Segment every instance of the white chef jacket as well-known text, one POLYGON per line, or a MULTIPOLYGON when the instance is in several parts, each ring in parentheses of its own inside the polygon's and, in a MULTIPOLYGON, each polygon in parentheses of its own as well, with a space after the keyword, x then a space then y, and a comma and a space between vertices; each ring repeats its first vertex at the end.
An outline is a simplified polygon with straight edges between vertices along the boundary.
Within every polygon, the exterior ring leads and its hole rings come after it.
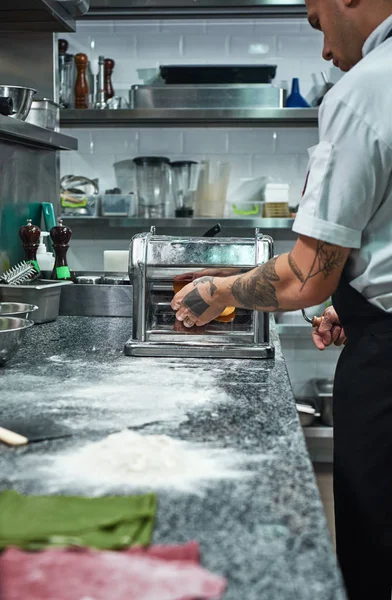
POLYGON ((320 143, 309 151, 310 157, 307 182, 293 229, 297 233, 352 249, 347 264, 346 271, 350 284, 370 302, 385 311, 392 313, 392 39, 384 40, 392 29, 392 15, 370 35, 363 48, 363 59, 344 76, 327 94, 320 108, 319 122, 320 143))

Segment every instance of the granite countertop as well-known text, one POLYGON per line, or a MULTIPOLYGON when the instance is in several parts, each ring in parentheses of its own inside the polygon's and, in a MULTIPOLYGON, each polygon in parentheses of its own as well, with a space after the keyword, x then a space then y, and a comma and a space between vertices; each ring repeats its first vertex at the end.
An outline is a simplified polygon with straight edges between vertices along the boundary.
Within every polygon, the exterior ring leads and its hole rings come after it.
MULTIPOLYGON (((195 539, 200 542, 203 565, 227 578, 229 583, 225 600, 345 600, 310 460, 306 448, 277 334, 272 332, 277 354, 275 360, 133 358, 123 356, 122 349, 131 332, 131 319, 124 318, 60 317, 56 322, 35 327, 27 333, 24 345, 13 360, 0 370, 0 422, 6 426, 11 421, 34 425, 38 434, 72 433, 72 437, 32 444, 20 449, 0 448, 0 489, 13 488, 28 494, 57 493, 108 493, 105 488, 92 489, 87 481, 67 479, 54 471, 57 457, 89 442, 126 427, 136 428, 145 434, 162 433, 196 444, 212 453, 217 447, 238 456, 240 476, 217 478, 186 490, 165 488, 157 491, 159 506, 154 541, 172 543, 195 539)), ((110 493, 139 493, 151 490, 120 487, 110 493)))

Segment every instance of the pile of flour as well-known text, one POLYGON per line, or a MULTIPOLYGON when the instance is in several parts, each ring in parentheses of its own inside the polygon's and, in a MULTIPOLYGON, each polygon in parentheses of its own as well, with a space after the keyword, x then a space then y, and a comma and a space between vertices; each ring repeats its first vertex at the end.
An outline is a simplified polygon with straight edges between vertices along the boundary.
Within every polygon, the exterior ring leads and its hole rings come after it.
POLYGON ((99 489, 100 493, 113 487, 139 487, 155 490, 166 488, 172 488, 182 491, 198 493, 202 487, 216 480, 245 478, 251 476, 252 472, 249 468, 249 463, 263 457, 250 457, 234 450, 212 448, 198 444, 194 444, 163 435, 142 435, 133 431, 125 430, 111 435, 100 441, 89 444, 74 452, 56 456, 53 465, 55 472, 61 475, 61 479, 76 482, 82 481, 86 485, 99 489))

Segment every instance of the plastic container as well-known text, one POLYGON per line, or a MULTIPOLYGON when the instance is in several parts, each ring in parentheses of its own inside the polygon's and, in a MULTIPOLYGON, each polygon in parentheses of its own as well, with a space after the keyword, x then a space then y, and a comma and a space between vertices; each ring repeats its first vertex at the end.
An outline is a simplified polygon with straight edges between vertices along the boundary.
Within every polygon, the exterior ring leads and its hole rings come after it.
POLYGON ((136 199, 134 193, 130 194, 104 194, 102 197, 102 204, 101 206, 102 216, 124 217, 131 216, 136 216, 137 212, 136 199))
POLYGON ((195 210, 195 216, 212 217, 223 217, 224 213, 228 187, 230 178, 231 168, 230 163, 219 161, 201 161, 199 181, 196 197, 195 210))
POLYGON ((113 166, 115 172, 116 184, 123 194, 135 193, 136 189, 136 171, 133 159, 127 159, 114 163, 113 166))
POLYGON ((37 251, 37 261, 41 271, 50 272, 52 271, 54 267, 55 259, 52 253, 48 251, 45 242, 45 238, 49 236, 49 232, 41 231, 41 235, 39 241, 39 245, 37 251))
POLYGON ((230 197, 228 201, 227 214, 228 217, 257 218, 262 216, 264 198, 265 194, 265 189, 268 179, 265 177, 260 177, 258 178, 244 178, 240 180, 240 185, 230 197))
POLYGON ((277 203, 282 202, 289 203, 289 192, 290 188, 289 184, 283 183, 267 183, 264 193, 264 199, 266 203, 277 203))
POLYGON ((60 196, 61 212, 62 216, 92 217, 96 217, 99 215, 100 203, 100 195, 72 194, 68 192, 63 192, 60 196))

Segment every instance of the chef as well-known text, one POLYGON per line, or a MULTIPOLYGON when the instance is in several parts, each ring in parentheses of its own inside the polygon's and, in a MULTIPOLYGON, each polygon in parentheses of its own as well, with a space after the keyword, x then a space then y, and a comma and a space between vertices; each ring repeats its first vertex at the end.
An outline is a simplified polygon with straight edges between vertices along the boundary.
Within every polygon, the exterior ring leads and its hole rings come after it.
POLYGON ((334 392, 334 482, 337 548, 338 557, 350 600, 391 600, 392 578, 392 0, 306 0, 310 25, 324 33, 323 57, 347 73, 325 97, 320 110, 320 143, 311 150, 305 190, 293 229, 299 235, 293 249, 246 273, 224 277, 218 272, 204 273, 181 290, 171 302, 177 318, 187 327, 204 324, 217 317, 226 306, 233 306, 264 311, 290 311, 319 304, 333 295, 333 307, 326 311, 321 324, 313 334, 317 347, 323 349, 332 343, 345 344, 336 370, 334 392))

